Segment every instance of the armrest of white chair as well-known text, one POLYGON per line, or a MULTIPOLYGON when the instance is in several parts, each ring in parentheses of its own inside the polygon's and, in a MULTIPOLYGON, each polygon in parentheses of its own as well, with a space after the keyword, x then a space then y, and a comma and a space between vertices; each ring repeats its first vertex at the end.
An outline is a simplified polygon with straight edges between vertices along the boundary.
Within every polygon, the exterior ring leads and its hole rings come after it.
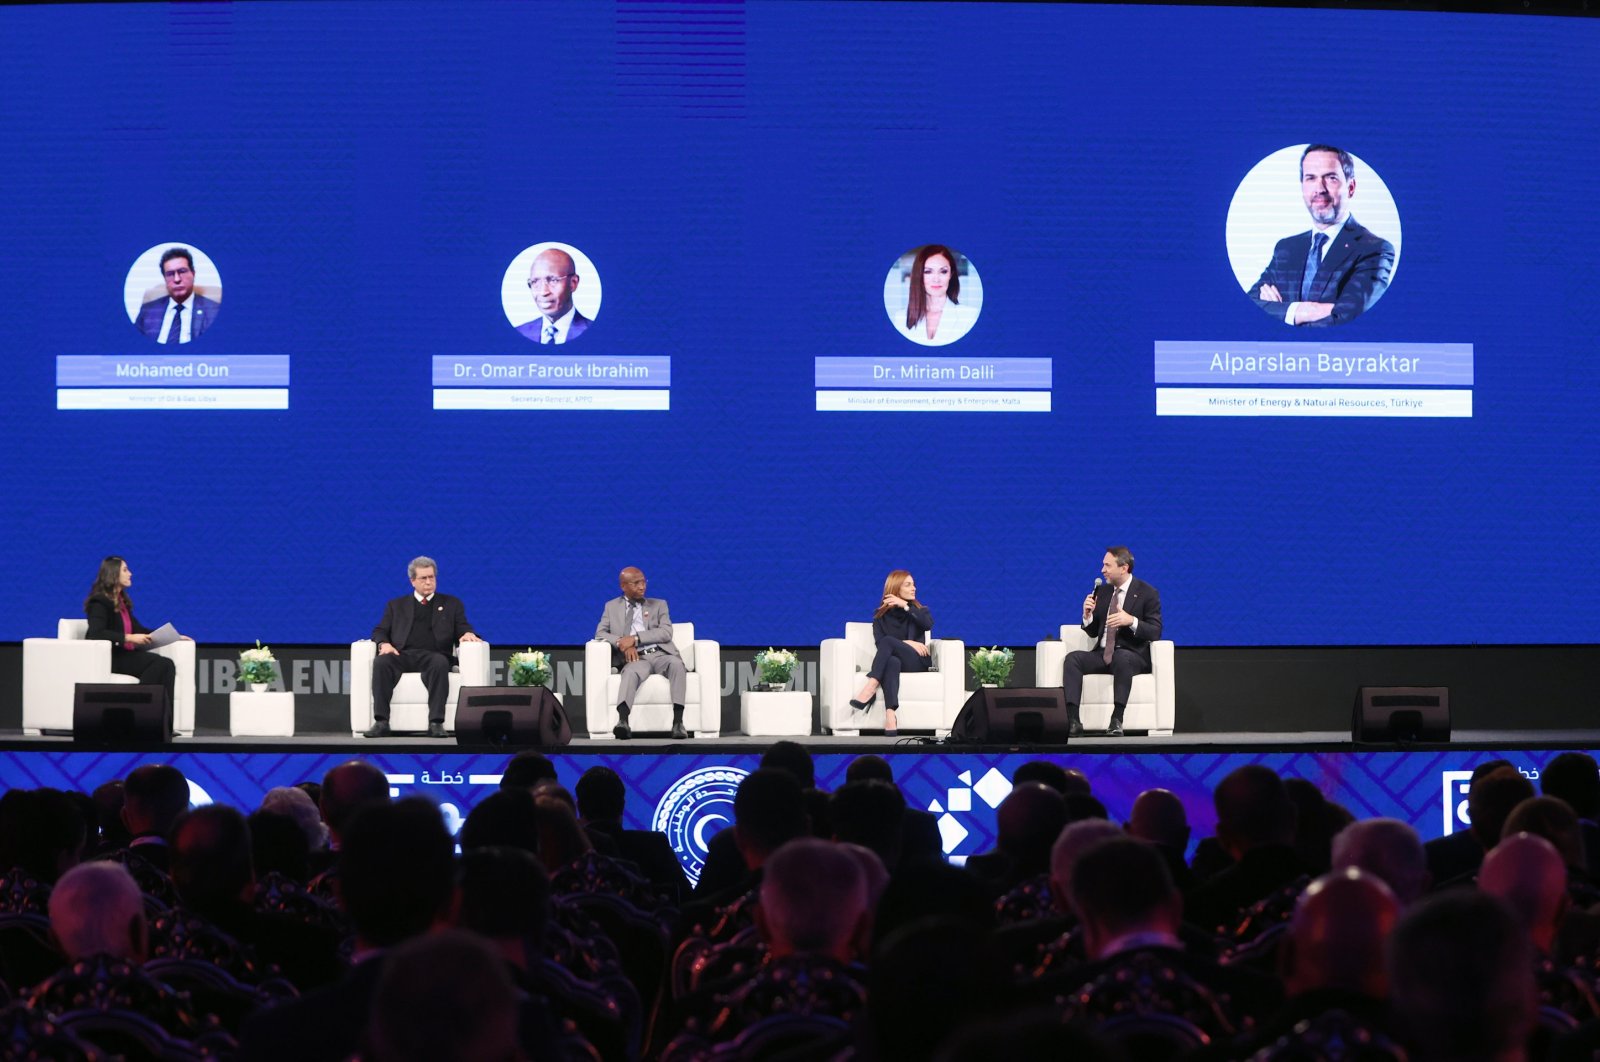
POLYGON ((1175 653, 1174 642, 1167 640, 1157 640, 1151 644, 1152 668, 1156 689, 1156 706, 1157 728, 1169 731, 1174 728, 1175 714, 1175 653))
POLYGON ((350 690, 350 717, 352 734, 359 736, 372 724, 371 674, 378 646, 369 639, 362 639, 351 643, 350 690))
POLYGON ((831 638, 823 641, 820 648, 819 677, 820 718, 824 726, 831 730, 839 720, 848 718, 848 700, 856 694, 854 687, 856 679, 854 652, 846 638, 831 638))
POLYGON ((70 729, 72 725, 72 705, 75 683, 103 681, 110 675, 111 643, 107 641, 46 638, 28 638, 23 640, 23 703, 22 724, 24 731, 37 731, 41 729, 70 729))
POLYGON ((477 642, 460 642, 457 650, 458 670, 461 687, 490 685, 491 667, 490 657, 491 645, 484 641, 477 642))
POLYGON ((607 681, 611 672, 611 644, 596 638, 586 643, 584 657, 584 681, 585 711, 591 737, 594 736, 595 724, 603 719, 604 709, 608 706, 607 681))
POLYGON ((699 722, 689 725, 696 737, 715 737, 720 735, 722 691, 721 687, 723 674, 720 642, 697 638, 694 642, 695 672, 700 678, 700 689, 699 722))
POLYGON ((1067 647, 1063 642, 1055 640, 1045 640, 1036 643, 1035 668, 1035 686, 1040 688, 1049 687, 1060 687, 1063 683, 1063 670, 1067 647))
POLYGON ((965 680, 965 645, 960 639, 935 639, 930 650, 931 657, 938 664, 943 694, 944 710, 940 730, 948 730, 966 699, 965 680))
POLYGON ((195 726, 196 698, 196 672, 197 646, 193 641, 181 640, 153 651, 172 660, 176 669, 172 723, 173 729, 183 736, 192 738, 195 726))
POLYGON ((1094 648, 1096 641, 1087 635, 1080 624, 1062 624, 1060 631, 1061 640, 1067 652, 1087 650, 1094 648))

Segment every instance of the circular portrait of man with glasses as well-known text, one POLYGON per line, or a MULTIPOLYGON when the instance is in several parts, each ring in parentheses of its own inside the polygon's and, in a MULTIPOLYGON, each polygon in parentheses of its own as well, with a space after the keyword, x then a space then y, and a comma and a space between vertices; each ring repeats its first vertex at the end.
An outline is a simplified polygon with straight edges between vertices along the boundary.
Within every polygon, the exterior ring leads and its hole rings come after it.
POLYGON ((217 322, 222 296, 222 284, 218 272, 210 258, 191 243, 171 242, 156 244, 138 257, 125 278, 124 298, 126 312, 139 332, 156 343, 175 346, 198 339, 217 322))
POLYGON ((503 276, 501 297, 504 312, 515 330, 531 341, 543 345, 559 345, 578 340, 592 327, 601 303, 601 281, 590 259, 575 247, 560 242, 544 242, 526 248, 513 259, 503 276))

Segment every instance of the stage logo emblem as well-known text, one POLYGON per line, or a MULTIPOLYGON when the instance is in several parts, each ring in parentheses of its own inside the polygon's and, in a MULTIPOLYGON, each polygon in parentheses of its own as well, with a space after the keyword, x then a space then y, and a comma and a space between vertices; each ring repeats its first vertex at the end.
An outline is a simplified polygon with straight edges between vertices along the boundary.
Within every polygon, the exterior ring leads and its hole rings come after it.
POLYGON ((1470 828, 1471 822, 1468 799, 1473 771, 1468 770, 1448 770, 1442 772, 1443 798, 1443 835, 1447 836, 1461 829, 1470 828))
POLYGON ((691 884, 697 884, 707 856, 709 839, 719 831, 733 824, 735 794, 739 785, 749 772, 734 766, 702 767, 678 779, 666 792, 658 803, 652 817, 651 828, 666 835, 691 884))

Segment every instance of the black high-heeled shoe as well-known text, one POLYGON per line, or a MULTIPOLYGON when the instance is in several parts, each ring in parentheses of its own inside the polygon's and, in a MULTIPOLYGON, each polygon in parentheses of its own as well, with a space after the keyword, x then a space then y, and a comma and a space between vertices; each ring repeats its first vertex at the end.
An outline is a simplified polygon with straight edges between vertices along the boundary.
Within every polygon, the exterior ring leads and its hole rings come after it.
POLYGON ((850 706, 857 711, 865 712, 869 710, 876 701, 878 695, 876 691, 864 702, 854 699, 849 700, 850 706))

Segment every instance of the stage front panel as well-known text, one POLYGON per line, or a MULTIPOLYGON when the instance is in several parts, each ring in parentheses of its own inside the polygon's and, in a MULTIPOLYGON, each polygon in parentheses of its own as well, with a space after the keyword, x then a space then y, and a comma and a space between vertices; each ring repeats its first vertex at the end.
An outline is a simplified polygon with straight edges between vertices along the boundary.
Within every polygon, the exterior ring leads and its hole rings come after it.
MULTIPOLYGON (((1425 840, 1467 828, 1466 788, 1474 765, 1503 757, 1536 783, 1555 750, 1493 752, 1474 749, 1396 752, 1328 751, 1139 753, 1123 755, 1064 752, 1043 758, 1084 771, 1113 818, 1123 822, 1137 794, 1155 786, 1173 791, 1187 807, 1194 843, 1214 832, 1211 791, 1228 772, 1247 764, 1263 764, 1285 776, 1306 779, 1359 818, 1392 817, 1411 824, 1425 840)), ((732 798, 740 779, 758 767, 759 752, 552 754, 560 782, 570 790, 589 767, 606 766, 618 772, 627 787, 626 826, 666 832, 690 876, 698 876, 709 838, 733 822, 732 798)), ((1036 755, 954 751, 885 753, 909 804, 937 815, 945 853, 955 863, 994 847, 996 808, 1011 790, 1010 775, 1036 755)), ((351 758, 349 752, 263 752, 176 752, 163 758, 188 776, 194 803, 220 802, 253 811, 269 788, 319 780, 328 769, 351 758)), ((420 796, 438 803, 453 833, 478 801, 497 790, 506 754, 440 753, 363 755, 389 775, 392 797, 420 796)), ((152 759, 147 752, 17 751, 0 752, 0 788, 48 786, 88 791, 152 759)), ((830 791, 841 785, 852 754, 816 755, 817 786, 830 791)))

